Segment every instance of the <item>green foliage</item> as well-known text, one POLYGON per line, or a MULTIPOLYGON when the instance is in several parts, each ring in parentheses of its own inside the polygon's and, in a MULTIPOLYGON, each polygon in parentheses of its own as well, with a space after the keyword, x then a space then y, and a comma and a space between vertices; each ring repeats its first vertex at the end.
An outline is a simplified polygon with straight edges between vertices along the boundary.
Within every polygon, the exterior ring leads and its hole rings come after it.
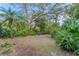
POLYGON ((36 26, 39 27, 40 32, 43 33, 45 32, 46 24, 46 20, 44 16, 43 16, 39 18, 36 23, 36 26))
POLYGON ((6 42, 7 43, 0 44, 0 47, 4 48, 4 47, 8 48, 6 47, 10 47, 14 45, 14 43, 6 42))
POLYGON ((70 19, 68 19, 68 21, 67 19, 61 28, 55 27, 57 28, 52 29, 51 34, 52 37, 56 39, 57 43, 59 43, 59 44, 61 47, 62 48, 69 51, 73 51, 78 54, 79 54, 79 26, 78 22, 79 22, 78 20, 70 19))
POLYGON ((45 18, 41 18, 39 22, 40 24, 39 23, 40 30, 41 32, 45 31, 45 18))
POLYGON ((58 27, 53 27, 50 31, 51 37, 56 39, 57 43, 60 43, 62 39, 60 39, 64 37, 64 36, 67 32, 66 31, 61 29, 61 28, 57 26, 58 27))
POLYGON ((0 44, 0 49, 1 49, 0 53, 3 54, 9 53, 13 51, 12 50, 11 47, 16 44, 8 42, 7 42, 6 43, 0 44))
POLYGON ((3 51, 0 53, 4 54, 12 52, 11 48, 3 48, 3 51))
POLYGON ((79 6, 78 8, 79 4, 74 4, 71 6, 70 7, 67 12, 68 12, 69 16, 70 16, 74 18, 79 19, 79 6))
POLYGON ((29 35, 33 34, 32 35, 36 33, 34 31, 29 29, 29 26, 31 25, 28 25, 27 20, 24 15, 23 17, 23 14, 19 14, 21 13, 15 11, 10 8, 6 10, 5 8, 0 8, 0 11, 3 13, 0 13, 0 15, 3 19, 4 16, 4 21, 0 21, 2 22, 0 25, 0 38, 6 38, 20 36, 25 36, 29 35))
POLYGON ((79 29, 78 25, 79 27, 78 21, 79 23, 79 20, 72 19, 68 19, 68 21, 67 19, 63 25, 63 28, 68 31, 72 33, 75 33, 76 31, 79 32, 78 29, 79 29))
POLYGON ((7 23, 5 23, 5 24, 1 26, 1 29, 0 38, 7 38, 19 36, 24 36, 31 35, 35 35, 36 33, 32 28, 30 31, 29 26, 29 25, 24 22, 17 22, 19 23, 13 22, 12 29, 10 29, 7 25, 7 23))
POLYGON ((75 34, 70 33, 66 33, 68 34, 64 35, 64 38, 63 36, 61 43, 60 41, 60 46, 65 49, 69 51, 76 51, 78 48, 79 50, 78 46, 79 42, 78 44, 79 38, 79 37, 75 36, 73 35, 75 34))

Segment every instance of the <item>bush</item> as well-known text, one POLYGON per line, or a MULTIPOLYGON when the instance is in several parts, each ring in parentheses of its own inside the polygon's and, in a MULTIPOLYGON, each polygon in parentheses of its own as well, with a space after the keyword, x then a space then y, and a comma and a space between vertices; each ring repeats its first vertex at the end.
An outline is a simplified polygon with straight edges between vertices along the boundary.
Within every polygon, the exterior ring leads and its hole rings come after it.
POLYGON ((5 26, 4 28, 3 26, 3 37, 1 38, 6 38, 11 37, 11 33, 10 35, 11 32, 9 28, 5 26))
MULTIPOLYGON (((43 34, 44 33, 45 33, 46 24, 46 20, 44 16, 40 17, 39 19, 35 20, 36 27, 39 27, 39 31, 38 29, 37 31, 43 34)), ((36 30, 35 29, 35 31, 36 31, 36 30)))
POLYGON ((51 35, 55 40, 56 38, 57 44, 58 42, 61 47, 62 48, 66 50, 75 52, 75 53, 79 54, 79 26, 78 22, 79 22, 78 20, 70 19, 68 20, 66 20, 61 28, 56 27, 58 28, 56 28, 51 30, 51 35))
POLYGON ((40 22, 39 26, 40 28, 40 32, 44 32, 45 30, 46 23, 45 22, 46 19, 45 18, 41 18, 39 24, 40 22))
POLYGON ((12 25, 12 29, 10 29, 7 25, 3 25, 0 29, 1 29, 0 34, 0 38, 9 38, 19 36, 24 36, 36 34, 36 33, 33 29, 31 30, 29 29, 29 25, 25 23, 19 23, 18 25, 14 24, 12 25))
POLYGON ((3 54, 9 53, 13 51, 12 50, 11 47, 16 44, 10 42, 6 42, 2 44, 0 44, 0 49, 1 49, 0 53, 3 54))

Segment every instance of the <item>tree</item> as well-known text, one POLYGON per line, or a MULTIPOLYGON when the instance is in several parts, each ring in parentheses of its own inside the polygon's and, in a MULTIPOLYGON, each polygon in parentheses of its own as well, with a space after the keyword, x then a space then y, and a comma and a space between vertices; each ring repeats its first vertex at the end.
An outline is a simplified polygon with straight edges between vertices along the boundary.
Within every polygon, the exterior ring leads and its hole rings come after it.
MULTIPOLYGON (((8 21, 8 25, 10 33, 11 38, 13 36, 12 31, 12 26, 13 22, 16 18, 17 16, 17 12, 11 9, 12 8, 7 9, 3 8, 0 8, 1 14, 0 12, 0 17, 1 17, 6 20, 3 21, 3 23, 7 21, 8 21)), ((2 25, 2 24, 1 23, 1 25, 2 25)), ((0 27, 0 29, 1 29, 1 28, 0 27)), ((5 34, 5 33, 4 32, 4 34, 5 34)))
POLYGON ((8 25, 10 29, 12 28, 12 24, 14 19, 16 18, 17 12, 12 10, 11 8, 7 9, 7 10, 4 8, 0 8, 1 14, 0 12, 0 17, 4 18, 6 22, 7 21, 8 21, 8 25))
POLYGON ((69 16, 74 18, 79 19, 79 4, 71 4, 67 10, 69 12, 67 12, 69 16))
MULTIPOLYGON (((54 19, 55 23, 57 23, 58 25, 59 19, 58 21, 59 14, 60 16, 63 12, 64 13, 65 6, 68 4, 53 3, 54 4, 48 3, 42 3, 36 4, 38 3, 34 4, 30 3, 32 4, 23 3, 19 3, 21 4, 14 4, 17 5, 20 7, 22 14, 26 15, 25 16, 26 21, 29 21, 26 23, 28 23, 30 27, 28 28, 31 28, 31 24, 40 18, 40 17, 45 16, 47 17, 45 18, 49 19, 47 20, 54 19), (26 18, 27 18, 27 19, 26 20, 26 18)), ((62 16, 63 16, 63 15, 62 14, 62 16)))

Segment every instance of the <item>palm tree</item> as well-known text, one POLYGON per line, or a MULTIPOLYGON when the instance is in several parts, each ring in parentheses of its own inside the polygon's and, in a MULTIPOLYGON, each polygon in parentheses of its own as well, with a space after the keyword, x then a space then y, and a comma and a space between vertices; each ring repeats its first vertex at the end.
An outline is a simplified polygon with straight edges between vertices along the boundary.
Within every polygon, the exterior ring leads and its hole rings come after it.
MULTIPOLYGON (((8 21, 8 26, 10 30, 10 36, 12 37, 13 36, 12 32, 13 34, 12 30, 12 26, 13 22, 17 17, 17 12, 13 10, 10 8, 6 9, 4 8, 0 8, 1 14, 0 12, 0 17, 4 19, 5 19, 1 25, 5 22, 8 21)), ((1 28, 0 27, 0 29, 1 29, 1 28)))
POLYGON ((1 17, 6 20, 3 22, 8 21, 8 25, 10 29, 12 28, 12 24, 14 19, 16 19, 17 14, 18 13, 10 8, 8 9, 2 8, 0 8, 1 14, 0 12, 0 17, 1 17))

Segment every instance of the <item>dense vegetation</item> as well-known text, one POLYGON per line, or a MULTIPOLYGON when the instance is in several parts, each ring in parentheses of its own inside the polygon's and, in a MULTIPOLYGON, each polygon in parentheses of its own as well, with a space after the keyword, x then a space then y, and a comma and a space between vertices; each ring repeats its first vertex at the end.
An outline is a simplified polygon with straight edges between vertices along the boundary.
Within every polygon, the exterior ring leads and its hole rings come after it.
MULTIPOLYGON (((20 11, 12 10, 14 9, 10 8, 6 9, 1 7, 0 10, 1 14, 0 12, 0 16, 2 20, 0 20, 0 38, 7 38, 21 36, 33 35, 40 34, 50 34, 52 38, 54 38, 61 48, 62 48, 68 51, 73 51, 75 53, 79 54, 79 8, 78 6, 79 4, 27 4, 23 3, 25 4, 9 4, 12 6, 19 6, 20 11), (61 18, 63 15, 63 18, 61 20, 61 18), (63 19, 64 18, 64 20, 65 21, 60 21, 63 20, 63 19), (60 23, 63 22, 62 24, 60 23), (29 11, 30 9, 30 13, 29 11), (34 8, 36 9, 33 9, 34 8)), ((10 49, 6 49, 8 48, 6 47, 11 48, 7 45, 9 45, 13 46, 11 44, 5 43, 0 45, 2 47, 7 51, 10 49)))
POLYGON ((73 51, 78 54, 79 54, 79 26, 78 21, 79 23, 78 19, 77 21, 72 19, 68 19, 70 20, 65 21, 64 25, 60 28, 60 26, 58 29, 58 27, 54 29, 52 29, 51 33, 52 37, 56 39, 57 42, 57 44, 58 42, 61 47, 62 48, 69 51, 73 51))
POLYGON ((51 36, 56 39, 57 43, 59 43, 59 45, 62 48, 68 51, 73 51, 74 53, 79 54, 79 18, 78 18, 78 13, 79 11, 78 10, 79 10, 79 8, 77 8, 78 4, 73 6, 73 7, 70 8, 70 10, 69 10, 69 16, 71 16, 71 17, 65 20, 64 20, 64 22, 62 26, 57 26, 57 27, 54 27, 54 28, 52 27, 53 28, 50 33, 51 33, 51 36), (72 13, 71 11, 73 11, 72 13), (73 12, 75 12, 74 14, 73 12), (76 8, 74 9, 74 8, 76 8), (71 13, 70 12, 71 12, 71 13), (72 16, 71 16, 72 15, 72 16))

